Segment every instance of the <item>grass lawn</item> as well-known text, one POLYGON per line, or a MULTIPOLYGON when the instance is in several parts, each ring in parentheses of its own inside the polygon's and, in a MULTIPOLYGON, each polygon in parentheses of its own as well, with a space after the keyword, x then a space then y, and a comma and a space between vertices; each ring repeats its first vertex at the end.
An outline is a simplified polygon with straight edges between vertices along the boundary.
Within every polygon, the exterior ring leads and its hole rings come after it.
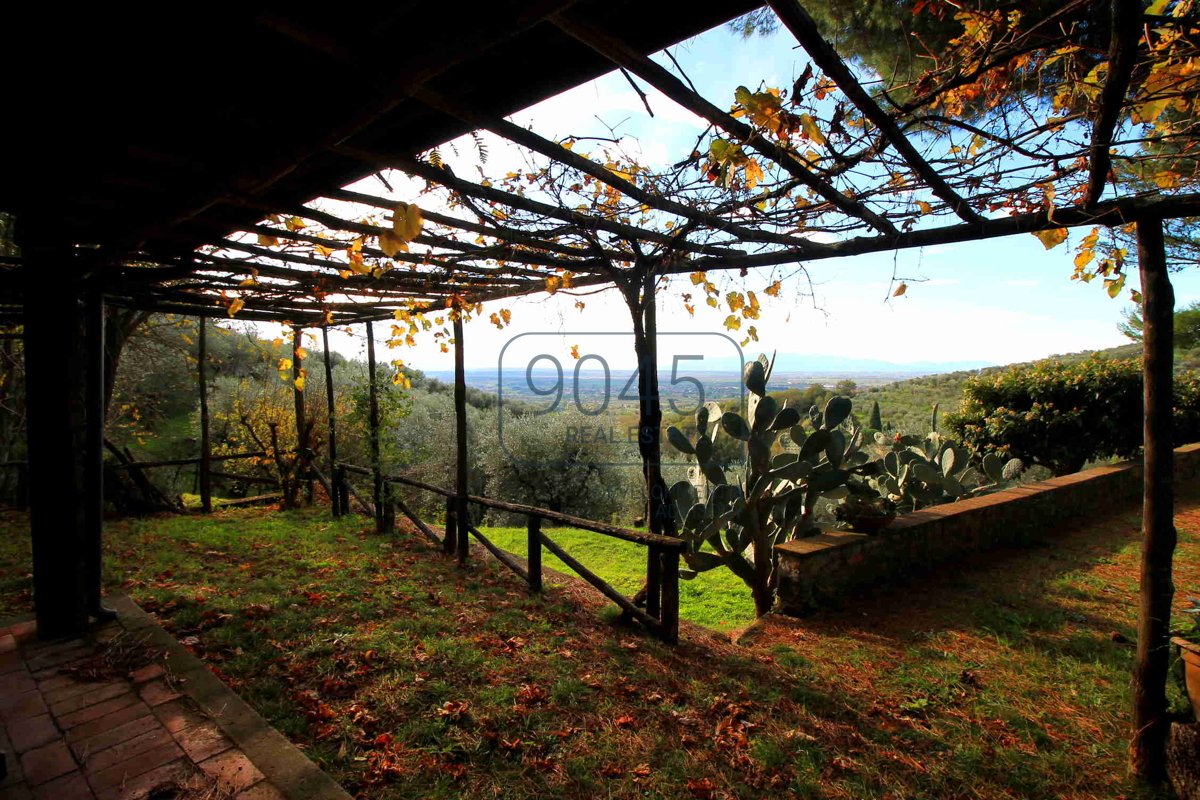
MULTIPOLYGON (((517 577, 480 557, 463 570, 414 535, 374 536, 361 517, 332 523, 322 511, 245 510, 112 522, 108 526, 107 581, 139 602, 349 791, 370 798, 696 797, 911 798, 1144 798, 1124 781, 1139 521, 1135 512, 1059 534, 1055 546, 999 551, 802 621, 775 620, 756 629, 741 647, 701 626, 684 626, 682 645, 672 648, 612 622, 614 611, 594 593, 567 581, 540 597, 530 596, 517 577)), ((0 616, 29 611, 27 519, 21 514, 0 515, 0 616)), ((1184 597, 1200 586, 1200 510, 1182 510, 1176 581, 1184 597)), ((619 555, 606 549, 594 555, 555 532, 568 550, 616 576, 619 555)), ((729 622, 734 615, 717 612, 707 619, 729 622)), ((686 601, 703 606, 704 592, 686 601)))
MULTIPOLYGON (((684 619, 719 630, 739 631, 754 621, 754 608, 747 586, 728 570, 720 569, 699 574, 694 580, 680 580, 680 615, 684 619)), ((636 544, 578 529, 549 529, 544 532, 567 552, 627 596, 631 596, 641 588, 645 579, 647 549, 636 544)), ((501 548, 525 558, 527 551, 527 533, 525 528, 491 527, 481 529, 482 533, 501 548)), ((543 565, 571 575, 570 569, 551 553, 543 549, 543 565)))

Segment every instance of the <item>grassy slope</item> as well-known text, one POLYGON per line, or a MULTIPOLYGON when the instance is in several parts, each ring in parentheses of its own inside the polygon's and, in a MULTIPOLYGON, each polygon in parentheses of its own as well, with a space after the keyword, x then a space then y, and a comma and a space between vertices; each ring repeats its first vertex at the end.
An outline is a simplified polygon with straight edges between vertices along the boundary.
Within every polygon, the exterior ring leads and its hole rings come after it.
MULTIPOLYGON (((535 796, 690 797, 966 798, 1134 796, 1124 782, 1138 537, 1137 514, 1120 515, 1080 530, 1057 532, 1056 546, 1000 552, 849 604, 845 611, 767 625, 742 649, 689 628, 676 649, 607 623, 613 613, 592 594, 561 587, 538 599, 492 562, 459 569, 412 535, 386 539, 366 533, 361 518, 332 523, 321 513, 242 510, 199 516, 110 523, 107 579, 153 611, 178 637, 195 636, 194 649, 238 691, 350 790, 372 798, 535 796)), ((28 539, 23 515, 0 517, 0 615, 27 608, 28 539)), ((1200 511, 1181 513, 1176 582, 1185 594, 1200 583, 1200 511)))
MULTIPOLYGON (((680 583, 680 612, 682 618, 720 630, 740 630, 754 620, 754 609, 745 584, 730 572, 722 569, 710 571, 680 583)), ((617 589, 630 596, 640 589, 644 581, 647 549, 631 543, 576 529, 553 529, 545 532, 557 543, 617 589)), ((499 547, 524 557, 526 553, 526 532, 524 528, 496 528, 485 528, 482 532, 499 547)), ((544 566, 568 573, 569 569, 552 554, 544 552, 544 566)))

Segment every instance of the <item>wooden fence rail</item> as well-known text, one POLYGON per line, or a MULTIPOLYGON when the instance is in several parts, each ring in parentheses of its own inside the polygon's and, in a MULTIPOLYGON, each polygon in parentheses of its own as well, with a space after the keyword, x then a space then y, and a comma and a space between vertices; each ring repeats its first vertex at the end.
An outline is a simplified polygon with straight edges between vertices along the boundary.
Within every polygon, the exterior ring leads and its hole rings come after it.
MULTIPOLYGON (((199 465, 203 459, 199 457, 157 461, 133 461, 126 463, 114 463, 111 468, 119 470, 156 468, 178 466, 199 465)), ((223 455, 215 455, 210 457, 210 461, 213 462, 266 457, 266 452, 248 452, 223 455)))
MULTIPOLYGON (((534 506, 473 495, 467 495, 468 503, 523 516, 527 519, 527 544, 526 563, 523 567, 512 554, 500 548, 467 520, 458 520, 457 493, 420 481, 395 475, 383 475, 382 480, 388 484, 397 484, 424 491, 446 498, 446 537, 444 541, 395 494, 390 494, 390 502, 435 544, 444 544, 446 552, 455 553, 456 536, 472 536, 502 564, 526 581, 532 591, 540 592, 543 588, 542 549, 548 550, 564 564, 624 611, 666 642, 675 643, 678 639, 679 613, 679 565, 686 543, 679 539, 652 533, 627 529, 534 506), (567 552, 541 529, 543 521, 559 526, 585 530, 647 547, 646 590, 646 607, 641 608, 567 552)), ((347 473, 374 478, 377 474, 371 469, 340 462, 335 467, 335 482, 348 489, 347 473)), ((364 503, 364 510, 373 511, 364 503)))

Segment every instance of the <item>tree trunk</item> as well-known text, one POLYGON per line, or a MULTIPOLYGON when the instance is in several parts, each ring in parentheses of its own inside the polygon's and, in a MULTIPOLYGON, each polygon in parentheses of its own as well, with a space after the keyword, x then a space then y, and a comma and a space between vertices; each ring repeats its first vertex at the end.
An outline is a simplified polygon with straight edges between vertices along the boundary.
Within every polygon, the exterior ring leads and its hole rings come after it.
POLYGON ((469 528, 470 524, 468 502, 469 486, 466 406, 465 347, 462 314, 462 308, 452 311, 453 321, 455 377, 453 397, 455 414, 456 445, 455 516, 457 524, 457 551, 459 562, 465 564, 468 556, 469 546, 469 528))
POLYGON ((638 447, 642 462, 644 482, 648 498, 647 522, 652 532, 672 536, 677 534, 667 486, 661 472, 661 444, 662 412, 658 381, 656 308, 654 295, 655 277, 652 270, 646 270, 645 276, 640 283, 622 289, 633 320, 634 344, 638 362, 639 402, 638 447))
POLYGON ((1166 268, 1161 220, 1142 220, 1137 225, 1139 258, 1145 326, 1143 339, 1144 377, 1144 473, 1141 571, 1136 662, 1133 678, 1133 738, 1131 744, 1131 770, 1137 778, 1156 785, 1166 780, 1166 741, 1169 725, 1166 691, 1170 659, 1169 629, 1173 595, 1172 562, 1177 537, 1173 521, 1173 444, 1172 421, 1174 295, 1166 268))

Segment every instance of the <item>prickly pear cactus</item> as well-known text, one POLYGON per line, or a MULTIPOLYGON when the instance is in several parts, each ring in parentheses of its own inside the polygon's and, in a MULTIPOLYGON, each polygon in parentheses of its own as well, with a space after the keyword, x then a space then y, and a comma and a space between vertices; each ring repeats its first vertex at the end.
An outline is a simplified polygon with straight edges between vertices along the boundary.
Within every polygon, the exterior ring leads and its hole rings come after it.
POLYGON ((973 463, 967 451, 955 442, 941 435, 935 430, 923 438, 910 435, 891 438, 876 433, 876 443, 892 448, 877 463, 874 476, 867 479, 867 483, 882 496, 894 502, 899 510, 904 512, 996 491, 1015 480, 1025 468, 1019 459, 1006 460, 991 453, 977 463, 973 463))
POLYGON ((684 480, 669 488, 679 532, 691 545, 684 558, 689 568, 680 575, 689 579, 699 572, 726 566, 750 586, 759 615, 771 609, 776 583, 774 545, 813 532, 812 515, 818 497, 839 495, 852 475, 869 467, 869 458, 862 450, 863 430, 849 421, 853 403, 846 397, 832 397, 822 411, 812 407, 806 414, 780 404, 766 392, 774 361, 762 355, 747 365, 742 379, 748 392, 747 415, 724 411, 715 403, 707 403, 696 412, 696 438, 693 442, 675 426, 667 430, 668 441, 679 451, 693 457, 711 487, 706 502, 700 503, 694 485, 684 480), (729 436, 744 444, 746 459, 740 474, 729 475, 714 458, 714 444, 718 435, 729 436), (777 452, 776 444, 794 444, 799 452, 777 452))

